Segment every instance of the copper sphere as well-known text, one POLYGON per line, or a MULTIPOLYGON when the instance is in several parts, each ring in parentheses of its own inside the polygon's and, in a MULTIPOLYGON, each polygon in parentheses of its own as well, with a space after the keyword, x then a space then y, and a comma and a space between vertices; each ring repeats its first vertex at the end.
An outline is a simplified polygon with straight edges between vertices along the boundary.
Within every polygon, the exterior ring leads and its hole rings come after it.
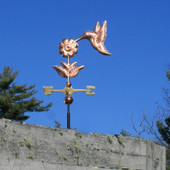
POLYGON ((71 83, 69 82, 67 82, 66 85, 66 87, 71 87, 71 83))
POLYGON ((68 105, 72 104, 73 100, 74 99, 70 96, 66 96, 64 99, 64 103, 68 105))

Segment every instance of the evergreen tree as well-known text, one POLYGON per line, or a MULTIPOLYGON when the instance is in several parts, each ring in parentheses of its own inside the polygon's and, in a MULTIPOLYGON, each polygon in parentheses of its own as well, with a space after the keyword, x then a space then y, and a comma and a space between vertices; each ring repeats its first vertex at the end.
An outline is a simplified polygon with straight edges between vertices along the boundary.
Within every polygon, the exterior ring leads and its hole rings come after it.
POLYGON ((17 75, 18 75, 18 71, 13 72, 13 71, 10 67, 6 66, 8 67, 4 67, 3 73, 0 73, 0 118, 5 118, 17 121, 23 121, 28 119, 30 117, 25 115, 24 116, 25 112, 33 112, 33 111, 37 112, 44 111, 48 111, 49 109, 52 105, 52 103, 49 103, 49 104, 45 106, 41 106, 42 100, 38 100, 34 97, 32 97, 37 91, 34 90, 35 85, 32 85, 27 87, 27 84, 21 85, 16 85, 16 83, 14 81, 17 75))
POLYGON ((157 125, 159 133, 161 134, 162 138, 166 143, 170 145, 170 115, 169 117, 165 119, 165 123, 158 121, 157 120, 157 125))

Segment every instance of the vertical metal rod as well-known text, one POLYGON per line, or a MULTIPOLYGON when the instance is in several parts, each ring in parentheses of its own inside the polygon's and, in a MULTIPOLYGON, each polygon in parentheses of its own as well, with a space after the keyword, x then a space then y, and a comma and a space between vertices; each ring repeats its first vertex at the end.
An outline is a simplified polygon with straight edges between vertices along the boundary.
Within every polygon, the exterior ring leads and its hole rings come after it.
MULTIPOLYGON (((70 65, 70 58, 68 54, 67 60, 67 64, 70 65)), ((68 74, 67 81, 69 85, 70 83, 70 78, 68 74)))
POLYGON ((70 106, 71 105, 67 104, 67 129, 70 129, 70 106))
POLYGON ((67 60, 67 64, 70 65, 70 57, 68 55, 67 60))
POLYGON ((68 75, 67 79, 67 83, 70 84, 70 77, 68 75))
MULTIPOLYGON (((71 101, 70 100, 71 103, 68 104, 67 102, 67 129, 70 129, 70 104, 73 102, 71 101)), ((69 88, 71 86, 69 74, 67 78, 67 84, 69 88)), ((67 64, 70 65, 70 57, 68 54, 67 59, 67 64)), ((67 94, 67 99, 69 100, 69 99, 68 96, 69 97, 67 94)), ((71 97, 71 99, 72 99, 72 98, 71 97)))

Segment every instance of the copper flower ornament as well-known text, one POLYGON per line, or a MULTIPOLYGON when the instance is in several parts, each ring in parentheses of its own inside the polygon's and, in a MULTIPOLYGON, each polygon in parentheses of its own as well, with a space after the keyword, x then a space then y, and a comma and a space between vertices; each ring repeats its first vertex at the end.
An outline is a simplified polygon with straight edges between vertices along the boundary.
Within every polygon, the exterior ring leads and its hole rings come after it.
POLYGON ((75 66, 77 63, 78 62, 74 62, 70 64, 64 63, 66 62, 61 62, 62 67, 56 65, 52 67, 58 72, 59 75, 65 78, 72 77, 74 77, 78 75, 79 71, 85 67, 84 65, 75 67, 75 66))
POLYGON ((64 57, 69 57, 67 56, 72 57, 78 52, 78 48, 76 47, 78 47, 78 43, 77 43, 72 39, 64 39, 59 45, 59 53, 64 57))

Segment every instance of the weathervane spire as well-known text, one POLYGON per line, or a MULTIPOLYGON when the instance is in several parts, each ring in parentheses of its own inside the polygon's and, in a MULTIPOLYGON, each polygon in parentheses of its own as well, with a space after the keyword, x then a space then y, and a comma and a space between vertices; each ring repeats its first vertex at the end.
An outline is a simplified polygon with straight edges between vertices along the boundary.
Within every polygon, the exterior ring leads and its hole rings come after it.
POLYGON ((73 100, 72 96, 71 95, 75 92, 86 92, 87 95, 95 95, 95 92, 91 92, 91 90, 95 90, 95 86, 86 86, 86 89, 74 89, 71 84, 70 79, 71 78, 77 76, 80 71, 81 70, 85 67, 84 65, 78 66, 74 66, 78 63, 76 62, 70 63, 70 58, 74 57, 74 56, 78 51, 78 44, 77 42, 83 39, 88 39, 93 47, 99 52, 104 55, 111 55, 111 53, 107 51, 104 45, 105 37, 106 39, 107 25, 107 21, 104 21, 101 27, 100 26, 98 21, 96 25, 93 32, 89 31, 85 32, 82 36, 75 40, 73 39, 64 39, 59 45, 59 53, 65 58, 67 58, 67 63, 63 62, 61 62, 61 66, 54 65, 53 67, 57 72, 58 74, 64 78, 68 78, 64 89, 58 90, 53 89, 53 86, 43 86, 44 94, 47 95, 51 95, 52 92, 61 92, 65 94, 66 95, 64 99, 65 104, 67 104, 67 128, 70 129, 70 105, 72 104, 73 100))

